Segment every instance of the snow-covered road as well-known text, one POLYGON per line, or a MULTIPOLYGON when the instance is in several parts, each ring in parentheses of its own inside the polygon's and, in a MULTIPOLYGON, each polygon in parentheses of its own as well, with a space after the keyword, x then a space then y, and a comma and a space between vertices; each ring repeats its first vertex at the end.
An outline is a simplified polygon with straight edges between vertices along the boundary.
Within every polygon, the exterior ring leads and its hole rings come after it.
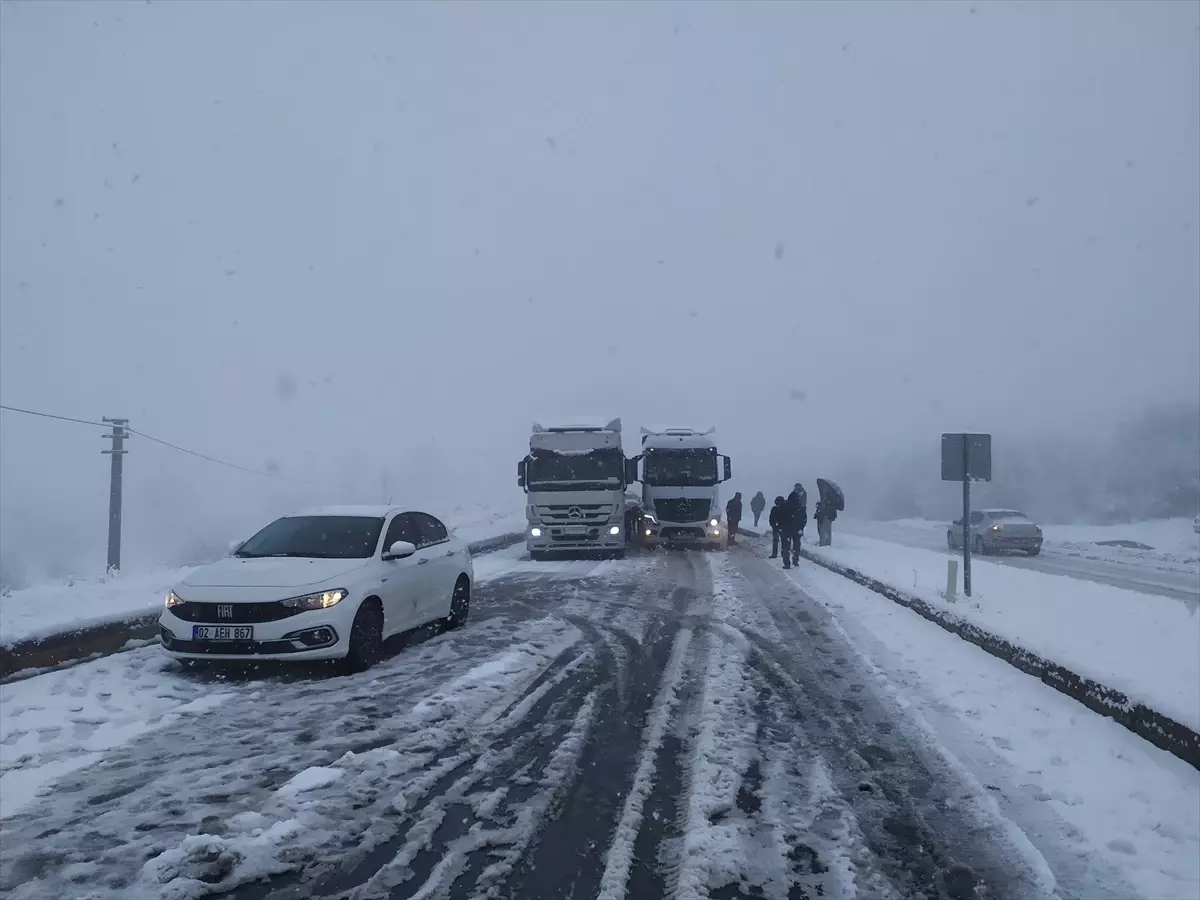
MULTIPOLYGON (((725 554, 657 553, 619 562, 530 564, 515 549, 488 558, 470 624, 456 633, 407 637, 384 663, 362 676, 331 677, 301 670, 225 676, 178 671, 148 648, 4 686, 4 777, 0 791, 0 890, 12 897, 187 898, 232 891, 236 897, 545 898, 946 898, 1127 897, 1146 892, 1111 851, 1086 852, 1087 841, 1043 803, 1005 809, 996 801, 999 751, 976 741, 970 753, 948 753, 928 715, 916 716, 885 664, 843 620, 858 603, 880 601, 851 582, 794 580, 746 547, 725 554)), ((1144 779, 1141 802, 1160 811, 1157 838, 1187 854, 1195 773, 1149 755, 1156 777, 1144 779)), ((1021 675, 1007 693, 1063 701, 1042 684, 1021 675)), ((1074 748, 1074 732, 1065 728, 1040 742, 1061 740, 1066 759, 1106 748, 1074 748)), ((958 659, 959 675, 987 681, 970 668, 997 664, 968 654, 958 659)), ((1187 856, 1177 872, 1184 891, 1195 887, 1187 856)), ((927 639, 968 646, 937 629, 927 639)), ((1105 721, 1079 708, 1084 725, 1105 721)))
MULTIPOLYGON (((1067 550, 1047 544, 1039 556, 1031 557, 1018 553, 989 555, 987 561, 1040 572, 1111 585, 1127 590, 1167 596, 1195 605, 1200 602, 1200 574, 1195 565, 1156 565, 1088 556, 1077 550, 1067 550)), ((894 523, 849 520, 845 522, 839 521, 836 528, 854 534, 923 549, 949 552, 944 527, 918 529, 894 523)))

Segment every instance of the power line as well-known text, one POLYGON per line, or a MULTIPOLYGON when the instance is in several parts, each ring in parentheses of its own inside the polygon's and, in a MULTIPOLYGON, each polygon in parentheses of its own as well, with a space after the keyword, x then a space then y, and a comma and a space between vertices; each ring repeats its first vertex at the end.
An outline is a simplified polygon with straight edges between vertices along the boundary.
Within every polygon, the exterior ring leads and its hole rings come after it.
POLYGON ((0 409, 24 414, 34 416, 105 428, 111 427, 105 423, 86 420, 70 417, 41 412, 0 404, 0 409))
MULTIPOLYGON (((296 482, 301 480, 279 474, 251 468, 224 460, 181 446, 130 427, 126 424, 123 429, 128 433, 135 434, 153 442, 182 453, 229 468, 263 477, 296 482)), ((21 408, 0 404, 0 409, 38 417, 64 421, 107 429, 111 427, 110 423, 98 422, 21 408)))
POLYGON ((279 474, 246 467, 182 447, 133 428, 127 426, 126 430, 134 434, 177 451, 217 464, 248 473, 281 480, 298 481, 279 474))

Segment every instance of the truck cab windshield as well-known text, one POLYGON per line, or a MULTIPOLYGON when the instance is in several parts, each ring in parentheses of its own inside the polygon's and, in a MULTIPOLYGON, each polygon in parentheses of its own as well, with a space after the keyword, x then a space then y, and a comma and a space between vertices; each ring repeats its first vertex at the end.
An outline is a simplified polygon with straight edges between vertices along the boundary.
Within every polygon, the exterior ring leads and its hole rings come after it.
POLYGON ((531 490, 581 490, 594 489, 611 490, 623 487, 624 469, 624 458, 620 450, 613 448, 602 448, 590 450, 565 452, 542 449, 533 450, 528 457, 527 483, 531 490))
POLYGON ((654 449, 645 451, 643 482, 652 486, 712 486, 718 483, 717 453, 715 448, 699 448, 695 449, 654 449))

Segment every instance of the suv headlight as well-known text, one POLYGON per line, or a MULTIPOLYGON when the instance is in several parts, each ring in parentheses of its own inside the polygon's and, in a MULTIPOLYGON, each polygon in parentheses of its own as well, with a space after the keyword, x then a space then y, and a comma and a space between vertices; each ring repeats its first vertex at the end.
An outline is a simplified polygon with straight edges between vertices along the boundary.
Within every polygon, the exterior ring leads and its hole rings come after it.
POLYGON ((717 527, 719 524, 719 517, 711 517, 708 524, 712 527, 717 527))
POLYGON ((338 589, 311 594, 279 601, 281 605, 287 608, 305 611, 325 609, 333 606, 342 601, 348 594, 347 589, 338 589))
POLYGON ((165 600, 165 607, 169 609, 175 608, 182 605, 186 602, 172 590, 167 593, 165 600))

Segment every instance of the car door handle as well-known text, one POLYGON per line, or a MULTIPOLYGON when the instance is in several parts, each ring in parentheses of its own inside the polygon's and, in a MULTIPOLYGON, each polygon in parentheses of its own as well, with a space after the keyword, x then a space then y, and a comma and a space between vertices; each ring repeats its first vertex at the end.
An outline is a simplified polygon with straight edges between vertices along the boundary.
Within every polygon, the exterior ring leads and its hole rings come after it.
POLYGON ((418 560, 418 565, 423 565, 428 564, 429 560, 426 556, 426 558, 422 558, 418 560))

